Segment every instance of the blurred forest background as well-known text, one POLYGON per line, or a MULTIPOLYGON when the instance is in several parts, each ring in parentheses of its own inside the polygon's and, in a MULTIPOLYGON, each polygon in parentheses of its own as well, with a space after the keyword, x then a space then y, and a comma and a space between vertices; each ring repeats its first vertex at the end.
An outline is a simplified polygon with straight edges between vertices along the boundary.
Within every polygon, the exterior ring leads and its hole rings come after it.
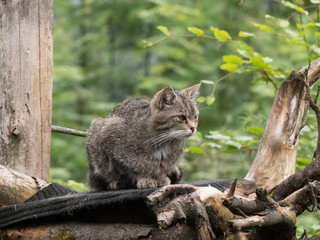
MULTIPOLYGON (((188 141, 185 157, 182 162, 183 180, 192 180, 230 178, 243 178, 251 166, 278 87, 294 68, 298 70, 320 55, 320 0, 293 0, 289 1, 273 0, 216 0, 212 1, 202 0, 177 1, 163 0, 54 0, 54 61, 53 124, 85 131, 94 118, 103 117, 119 102, 128 97, 141 96, 150 97, 163 87, 171 86, 175 89, 182 89, 202 81, 201 92, 199 99, 200 115, 198 134, 188 141)), ((52 133, 51 180, 59 182, 79 190, 85 190, 87 166, 84 138, 52 133)), ((315 115, 310 111, 307 125, 302 131, 297 162, 297 170, 302 168, 311 161, 317 140, 315 115)), ((320 226, 313 222, 309 227, 317 232, 320 226)))

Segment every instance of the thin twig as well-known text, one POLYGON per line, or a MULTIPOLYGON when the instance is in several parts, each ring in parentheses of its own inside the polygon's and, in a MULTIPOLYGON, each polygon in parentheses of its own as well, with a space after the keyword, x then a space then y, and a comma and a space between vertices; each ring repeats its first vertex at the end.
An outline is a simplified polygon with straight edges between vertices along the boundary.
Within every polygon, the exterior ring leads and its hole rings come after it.
MULTIPOLYGON (((310 87, 307 87, 306 93, 306 97, 308 101, 309 99, 309 105, 314 112, 315 112, 317 120, 318 136, 317 147, 315 153, 314 159, 318 158, 320 153, 320 108, 317 104, 316 101, 318 97, 319 93, 320 92, 318 90, 317 95, 315 101, 313 101, 310 92, 310 87)), ((317 89, 319 90, 319 88, 317 89)))
POLYGON ((320 89, 320 85, 318 85, 318 88, 316 96, 314 101, 315 103, 316 105, 318 100, 320 89))
POLYGON ((87 136, 87 132, 82 131, 74 129, 68 128, 52 125, 51 127, 51 131, 54 132, 66 134, 71 135, 83 137, 86 137, 87 136))
POLYGON ((232 73, 229 73, 227 74, 216 81, 214 82, 214 86, 212 91, 211 96, 215 96, 214 95, 216 88, 216 87, 219 82, 232 75, 232 73))

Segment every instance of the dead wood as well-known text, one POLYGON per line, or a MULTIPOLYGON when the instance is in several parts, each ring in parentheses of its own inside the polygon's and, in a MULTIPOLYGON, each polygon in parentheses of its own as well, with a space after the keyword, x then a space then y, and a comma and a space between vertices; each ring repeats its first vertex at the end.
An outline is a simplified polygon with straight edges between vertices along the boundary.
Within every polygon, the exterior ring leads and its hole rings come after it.
POLYGON ((1 55, 0 60, 0 87, 1 91, 0 98, 0 164, 7 166, 25 174, 48 180, 49 180, 51 137, 52 101, 53 66, 53 0, 40 0, 42 1, 30 0, 27 1, 19 0, 13 1, 0 1, 0 51, 1 55))
POLYGON ((275 187, 271 190, 271 195, 273 199, 277 201, 281 200, 285 198, 294 192, 305 186, 309 182, 317 180, 320 180, 320 161, 315 160, 312 162, 302 170, 299 171, 289 177, 275 187))
POLYGON ((160 227, 166 229, 173 225, 177 223, 186 223, 190 226, 197 230, 197 239, 209 240, 215 238, 205 206, 201 200, 199 194, 195 191, 198 189, 190 185, 185 185, 182 184, 178 185, 173 185, 166 187, 160 189, 149 195, 147 200, 150 207, 152 207, 156 214, 157 218, 157 222, 160 227), (163 206, 162 201, 166 199, 168 203, 163 206))
POLYGON ((319 77, 320 71, 320 60, 317 59, 297 72, 293 71, 287 79, 281 84, 274 102, 266 125, 264 134, 261 140, 257 154, 253 163, 246 177, 248 179, 256 181, 257 185, 268 189, 272 188, 290 176, 295 172, 296 158, 299 142, 299 135, 300 131, 304 125, 309 104, 309 87, 316 82, 319 77))
POLYGON ((296 156, 299 142, 298 137, 302 122, 305 116, 307 106, 305 98, 306 92, 304 81, 305 74, 293 71, 286 81, 283 82, 278 90, 278 94, 274 102, 265 128, 265 132, 261 140, 257 154, 253 163, 246 177, 248 179, 256 181, 257 185, 266 188, 271 188, 278 184, 295 172, 296 160, 296 156))
MULTIPOLYGON (((207 184, 200 186, 194 186, 186 184, 169 185, 143 196, 147 198, 147 209, 153 209, 153 223, 157 222, 157 226, 143 226, 142 231, 146 230, 146 235, 135 237, 128 233, 123 236, 130 236, 134 239, 163 239, 174 236, 175 239, 258 239, 291 240, 296 239, 295 232, 296 217, 306 210, 314 211, 318 209, 318 203, 320 192, 320 144, 319 142, 313 162, 303 170, 294 173, 300 129, 304 126, 309 104, 319 118, 318 124, 320 124, 320 109, 317 105, 316 100, 312 100, 310 96, 310 85, 314 84, 320 73, 320 60, 316 60, 298 72, 293 71, 291 75, 281 85, 271 111, 264 135, 261 140, 257 155, 251 168, 247 175, 248 179, 254 180, 258 185, 258 190, 252 191, 252 185, 241 181, 230 181, 229 189, 220 190, 207 184), (247 192, 253 192, 250 196, 247 192)), ((78 208, 89 205, 89 209, 94 207, 88 195, 83 194, 81 204, 78 208)), ((57 199, 62 200, 58 203, 64 204, 64 197, 49 200, 56 205, 46 207, 50 208, 57 206, 57 199)), ((18 229, 13 229, 11 233, 8 229, 1 234, 16 236, 18 229)), ((62 224, 58 229, 73 229, 69 225, 62 224)), ((107 224, 106 228, 117 230, 113 228, 115 224, 107 224)), ((87 224, 92 229, 96 229, 94 224, 87 224)), ((92 237, 94 235, 87 235, 83 232, 83 236, 92 237)), ((74 196, 74 206, 78 200, 74 196)), ((89 220, 86 215, 82 220, 89 220)), ((137 226, 129 225, 127 229, 137 226)), ((92 194, 99 199, 99 195, 92 194)), ((43 213, 39 212, 38 217, 43 213)), ((110 194, 106 192, 104 196, 110 194)))
POLYGON ((52 125, 51 127, 51 131, 53 132, 65 134, 77 136, 84 137, 86 137, 87 133, 87 132, 82 131, 74 129, 63 127, 52 125))
POLYGON ((0 165, 0 207, 16 204, 24 201, 29 198, 39 190, 43 186, 47 183, 46 182, 37 178, 33 178, 2 165, 0 165))
MULTIPOLYGON (((174 224, 183 222, 194 226, 198 223, 203 222, 198 228, 208 232, 206 236, 198 232, 198 239, 208 239, 208 235, 214 239, 296 239, 295 232, 296 217, 311 206, 314 212, 318 207, 319 189, 320 167, 319 154, 315 154, 315 160, 304 169, 295 174, 295 164, 299 140, 299 132, 305 124, 309 104, 319 117, 317 122, 320 126, 320 108, 316 106, 316 101, 312 101, 310 94, 310 87, 318 78, 320 74, 320 60, 318 59, 302 69, 298 72, 294 71, 280 86, 269 117, 264 134, 261 140, 257 155, 251 168, 246 177, 256 182, 259 188, 256 193, 246 196, 247 189, 233 189, 236 182, 224 193, 212 187, 202 187, 181 195, 183 189, 191 189, 186 186, 166 187, 153 193, 150 198, 160 199, 155 205, 162 206, 154 209, 160 226, 166 228, 174 224), (207 213, 203 214, 203 205, 207 213), (212 227, 208 227, 208 219, 212 227), (166 202, 161 205, 161 199, 166 202), (167 199, 169 195, 175 197, 167 199), (200 219, 193 217, 198 215, 200 219)), ((320 146, 319 142, 318 147, 319 152, 320 146)))
POLYGON ((67 239, 88 240, 86 239, 97 240, 105 239, 112 240, 131 240, 136 239, 143 240, 154 239, 152 240, 175 239, 196 239, 196 232, 194 228, 183 224, 171 227, 171 228, 165 231, 160 229, 154 225, 132 224, 112 224, 92 223, 71 222, 67 223, 53 223, 45 225, 6 229, 0 233, 0 239, 12 240, 21 239, 67 239))

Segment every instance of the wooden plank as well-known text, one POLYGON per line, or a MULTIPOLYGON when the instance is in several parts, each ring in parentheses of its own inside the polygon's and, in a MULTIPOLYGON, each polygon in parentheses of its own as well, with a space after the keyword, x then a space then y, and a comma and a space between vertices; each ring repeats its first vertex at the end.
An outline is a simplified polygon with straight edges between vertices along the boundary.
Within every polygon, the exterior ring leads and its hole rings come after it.
POLYGON ((25 1, 21 0, 14 0, 12 1, 0 1, 0 85, 1 89, 0 100, 0 163, 32 176, 48 180, 49 176, 51 125, 52 73, 52 18, 53 0, 48 0, 44 1, 34 0, 25 1))

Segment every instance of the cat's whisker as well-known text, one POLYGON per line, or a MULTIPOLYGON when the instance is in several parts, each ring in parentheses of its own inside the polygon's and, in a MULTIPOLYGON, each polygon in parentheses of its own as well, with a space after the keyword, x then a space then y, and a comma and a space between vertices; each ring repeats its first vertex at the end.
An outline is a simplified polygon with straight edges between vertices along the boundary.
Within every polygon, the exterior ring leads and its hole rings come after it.
POLYGON ((198 101, 196 105, 198 109, 200 109, 204 107, 205 106, 207 106, 207 103, 205 102, 201 102, 200 104, 198 101))
POLYGON ((169 133, 167 132, 165 133, 163 133, 156 136, 151 139, 151 142, 156 142, 161 139, 168 137, 169 133))
POLYGON ((161 134, 156 137, 152 139, 151 140, 152 145, 155 145, 160 144, 166 141, 171 138, 171 137, 170 133, 164 133, 166 134, 161 134))
POLYGON ((210 106, 205 103, 199 103, 201 104, 197 105, 198 110, 200 111, 204 109, 210 108, 210 106))
POLYGON ((177 135, 176 131, 172 132, 168 132, 163 134, 161 134, 151 140, 153 146, 154 145, 159 145, 166 142, 170 142, 175 139, 176 139, 178 135, 177 135))
POLYGON ((173 139, 179 139, 187 137, 189 135, 186 130, 177 130, 173 132, 172 131, 172 135, 173 139))

